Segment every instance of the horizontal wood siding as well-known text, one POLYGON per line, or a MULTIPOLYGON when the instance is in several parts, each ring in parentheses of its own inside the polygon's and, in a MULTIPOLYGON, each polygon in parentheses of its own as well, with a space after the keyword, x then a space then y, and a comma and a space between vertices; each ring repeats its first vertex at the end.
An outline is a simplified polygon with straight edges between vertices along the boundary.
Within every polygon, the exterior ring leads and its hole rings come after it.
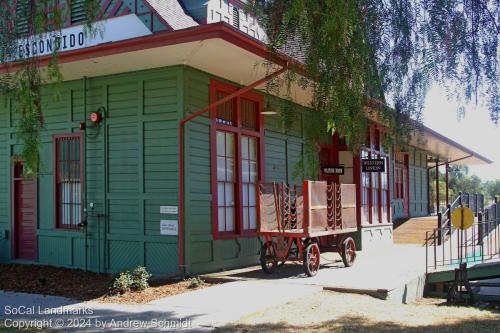
MULTIPOLYGON (((411 217, 425 216, 428 215, 428 208, 427 188, 428 184, 426 164, 427 155, 423 151, 410 147, 409 151, 409 212, 411 217)), ((404 217, 403 208, 403 199, 392 199, 393 220, 404 217)), ((394 161, 391 162, 391 185, 393 188, 394 182, 394 161)), ((393 191, 391 195, 395 195, 393 191)))
MULTIPOLYGON (((160 235, 160 219, 178 219, 176 215, 160 214, 160 206, 178 206, 178 194, 177 124, 181 116, 183 89, 182 71, 179 66, 89 79, 64 83, 60 92, 61 100, 54 100, 52 87, 43 87, 42 106, 45 118, 45 127, 42 134, 41 171, 38 179, 39 201, 39 263, 112 273, 142 265, 158 276, 178 274, 178 237, 160 235), (104 107, 104 120, 97 128, 87 120, 86 141, 86 169, 87 203, 93 203, 95 208, 89 210, 87 234, 82 229, 75 232, 55 229, 54 214, 53 163, 52 138, 54 134, 78 132, 79 123, 86 120, 89 113, 104 107)), ((10 230, 10 156, 20 152, 21 148, 14 138, 14 125, 19 116, 11 110, 8 101, 0 104, 0 137, 2 144, 0 148, 0 241, 0 259, 10 259, 10 242, 4 238, 5 230, 10 230)))
POLYGON ((427 157, 426 153, 415 148, 410 156, 410 212, 411 216, 424 216, 428 214, 427 184, 427 162, 426 164, 427 157))

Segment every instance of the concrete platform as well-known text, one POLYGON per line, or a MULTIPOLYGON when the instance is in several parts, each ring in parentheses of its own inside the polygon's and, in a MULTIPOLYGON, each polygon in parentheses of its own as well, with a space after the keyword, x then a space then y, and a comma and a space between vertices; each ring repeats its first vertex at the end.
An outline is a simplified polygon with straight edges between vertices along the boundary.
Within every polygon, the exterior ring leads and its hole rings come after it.
POLYGON ((303 271, 302 263, 288 263, 278 269, 276 273, 271 275, 264 273, 259 266, 255 266, 243 269, 229 271, 203 275, 202 278, 211 281, 263 280, 283 284, 313 285, 320 286, 324 289, 344 292, 366 294, 383 299, 400 303, 410 303, 423 296, 425 281, 425 248, 411 245, 392 245, 359 252, 354 265, 348 268, 344 267, 339 255, 335 253, 324 253, 321 257, 321 269, 315 277, 307 277, 303 271))

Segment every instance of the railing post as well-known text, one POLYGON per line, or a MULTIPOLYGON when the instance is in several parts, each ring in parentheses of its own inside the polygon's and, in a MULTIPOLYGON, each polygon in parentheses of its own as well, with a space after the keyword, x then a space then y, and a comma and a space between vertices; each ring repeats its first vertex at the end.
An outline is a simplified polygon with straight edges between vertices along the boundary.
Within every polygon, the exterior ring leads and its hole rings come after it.
POLYGON ((438 241, 438 245, 441 245, 442 241, 442 213, 440 212, 439 211, 437 215, 438 217, 438 235, 437 233, 438 241))
POLYGON ((482 221, 483 223, 483 216, 482 212, 478 212, 478 231, 477 235, 478 235, 477 245, 481 245, 482 244, 483 232, 483 226, 484 228, 482 221))
POLYGON ((450 233, 451 231, 451 206, 449 203, 447 206, 447 219, 448 223, 447 221, 448 226, 450 226, 450 233))
POLYGON ((429 231, 426 231, 426 241, 425 245, 426 251, 426 275, 428 272, 428 249, 429 235, 429 231))

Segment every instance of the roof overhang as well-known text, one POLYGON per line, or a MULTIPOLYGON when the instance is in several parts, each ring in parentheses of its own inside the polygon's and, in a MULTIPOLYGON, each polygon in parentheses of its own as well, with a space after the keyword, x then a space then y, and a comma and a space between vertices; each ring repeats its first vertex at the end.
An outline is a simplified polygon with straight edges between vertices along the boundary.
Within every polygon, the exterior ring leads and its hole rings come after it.
MULTIPOLYGON (((435 166, 436 160, 440 163, 448 163, 454 165, 471 165, 490 164, 494 162, 491 160, 453 140, 415 121, 410 120, 415 128, 410 138, 409 144, 414 147, 421 149, 427 152, 431 155, 427 165, 430 167, 435 166)), ((371 105, 365 108, 365 113, 370 120, 389 131, 388 123, 381 119, 374 110, 373 105, 380 104, 386 106, 382 101, 373 99, 369 101, 371 105)))
POLYGON ((432 154, 433 156, 429 162, 429 166, 435 166, 436 159, 440 162, 447 162, 454 165, 470 165, 491 164, 493 161, 445 136, 425 126, 421 126, 418 130, 417 128, 410 142, 411 145, 424 150, 432 154))
MULTIPOLYGON (((60 53, 58 61, 65 81, 80 79, 86 77, 95 77, 141 70, 178 65, 187 65, 224 79, 232 81, 244 86, 253 82, 284 66, 305 77, 305 72, 301 64, 284 55, 272 55, 265 44, 251 37, 244 34, 224 22, 199 26, 171 32, 167 32, 74 50, 60 53)), ((301 88, 298 84, 293 84, 291 98, 296 103, 306 106, 311 104, 312 92, 301 88)), ((4 65, 0 66, 0 74, 16 70, 16 64, 9 66, 4 65)), ((47 66, 51 56, 40 57, 40 66, 47 66)), ((281 89, 273 94, 281 97, 285 96, 285 83, 281 89)), ((264 84, 256 89, 265 89, 264 84)))

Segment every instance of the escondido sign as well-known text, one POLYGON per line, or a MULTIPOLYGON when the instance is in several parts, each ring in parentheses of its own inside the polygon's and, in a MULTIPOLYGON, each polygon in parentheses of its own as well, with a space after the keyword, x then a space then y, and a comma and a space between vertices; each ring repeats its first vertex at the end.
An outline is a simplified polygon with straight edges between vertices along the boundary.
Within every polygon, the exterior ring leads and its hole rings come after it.
POLYGON ((130 14, 101 21, 96 23, 95 27, 97 31, 94 37, 84 33, 84 25, 75 26, 63 29, 60 31, 47 33, 19 40, 16 51, 16 60, 39 56, 51 55, 54 51, 61 52, 80 49, 106 43, 114 42, 144 36, 151 35, 151 32, 135 14, 130 14))
POLYGON ((40 36, 18 42, 17 53, 17 58, 21 59, 50 54, 55 51, 58 52, 85 47, 86 35, 83 31, 77 33, 63 34, 55 33, 40 36))

